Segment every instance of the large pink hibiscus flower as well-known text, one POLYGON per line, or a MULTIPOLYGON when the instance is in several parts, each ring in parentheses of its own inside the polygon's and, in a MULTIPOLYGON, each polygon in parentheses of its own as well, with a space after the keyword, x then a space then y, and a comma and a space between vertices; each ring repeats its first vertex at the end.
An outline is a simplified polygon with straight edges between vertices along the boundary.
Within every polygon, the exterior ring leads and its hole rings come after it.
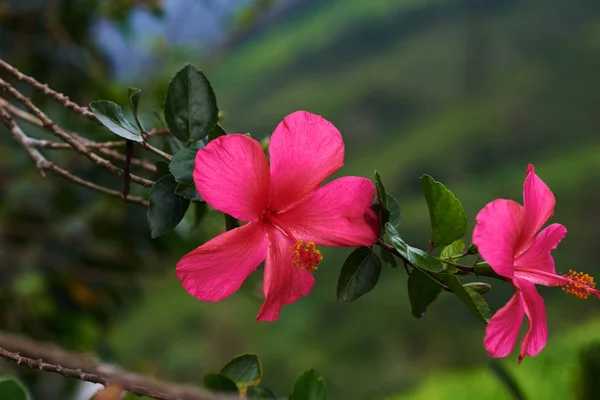
POLYGON ((596 290, 593 278, 588 275, 571 271, 563 276, 557 275, 551 250, 555 249, 567 232, 562 224, 551 224, 538 234, 538 232, 554 212, 555 197, 548 187, 534 172, 534 166, 529 164, 523 192, 524 206, 510 200, 498 199, 488 204, 476 217, 477 223, 473 235, 473 242, 477 245, 479 252, 495 272, 511 282, 516 292, 509 302, 494 315, 487 326, 484 341, 485 347, 491 357, 507 357, 515 346, 524 316, 529 319, 529 328, 522 341, 518 360, 519 364, 526 355, 535 356, 542 350, 546 343, 548 334, 544 301, 535 288, 535 284, 550 286, 563 286, 564 291, 583 299, 592 294, 600 299, 600 293, 596 290))
POLYGON ((370 246, 376 242, 378 235, 378 223, 376 215, 371 208, 375 188, 369 179, 358 177, 342 177, 320 187, 321 183, 343 165, 344 145, 340 133, 331 123, 319 116, 301 110, 286 117, 276 128, 271 138, 269 148, 270 167, 259 143, 246 135, 236 134, 221 136, 197 152, 193 176, 198 192, 207 203, 216 209, 248 223, 218 236, 184 256, 177 265, 176 273, 185 289, 198 299, 211 302, 220 301, 237 291, 245 279, 264 259, 264 288, 265 300, 256 319, 260 321, 277 321, 282 306, 296 301, 310 292, 314 284, 313 272, 323 257, 315 246, 370 246))

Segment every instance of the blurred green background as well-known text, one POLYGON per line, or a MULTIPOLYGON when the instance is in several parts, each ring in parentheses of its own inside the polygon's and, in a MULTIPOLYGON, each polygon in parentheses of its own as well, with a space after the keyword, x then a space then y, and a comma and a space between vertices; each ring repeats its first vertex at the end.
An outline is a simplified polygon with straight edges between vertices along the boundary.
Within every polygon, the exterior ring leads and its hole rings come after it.
MULTIPOLYGON (((404 221, 400 233, 410 244, 427 248, 429 214, 420 193, 419 175, 427 173, 446 184, 463 203, 470 218, 470 232, 477 211, 497 196, 520 201, 526 166, 530 161, 554 192, 558 202, 553 222, 563 222, 570 231, 555 253, 557 271, 582 270, 596 276, 600 213, 600 3, 596 0, 285 0, 277 1, 145 0, 0 1, 0 58, 83 104, 99 98, 127 104, 127 85, 143 88, 141 105, 147 126, 159 127, 162 104, 169 79, 186 61, 203 70, 214 85, 227 132, 249 132, 258 140, 270 134, 282 117, 300 108, 323 116, 338 126, 346 141, 346 163, 338 175, 372 176, 375 168, 403 207, 404 221)), ((193 211, 175 231, 158 240, 150 239, 143 208, 114 200, 50 176, 42 179, 21 147, 0 126, 0 327, 98 356, 124 367, 179 381, 200 383, 203 373, 214 371, 239 352, 256 352, 263 359, 264 384, 287 396, 297 374, 314 367, 327 381, 332 399, 511 399, 511 395, 491 369, 482 345, 483 325, 455 298, 444 292, 422 320, 411 317, 404 270, 385 268, 375 290, 352 304, 336 303, 336 281, 348 249, 326 250, 313 293, 285 309, 276 323, 254 323, 260 304, 261 273, 254 274, 237 294, 218 304, 200 303, 182 289, 173 269, 179 258, 223 229, 223 216, 211 213, 199 227, 193 228, 193 211)), ((530 399, 585 398, 579 354, 582 346, 600 339, 598 304, 566 296, 558 289, 540 288, 548 309, 550 343, 540 356, 516 365, 516 353, 501 362, 530 399)), ((112 140, 110 133, 87 123, 23 85, 18 86, 63 126, 98 140, 112 140)), ((75 382, 19 370, 39 399, 64 399, 76 390, 75 382)), ((121 182, 72 153, 46 152, 51 159, 93 181, 119 189, 121 182)), ((492 281, 494 288, 486 297, 494 312, 508 300, 512 289, 492 281)), ((31 136, 45 137, 32 126, 22 125, 31 136)), ((136 148, 136 155, 154 159, 136 148)))

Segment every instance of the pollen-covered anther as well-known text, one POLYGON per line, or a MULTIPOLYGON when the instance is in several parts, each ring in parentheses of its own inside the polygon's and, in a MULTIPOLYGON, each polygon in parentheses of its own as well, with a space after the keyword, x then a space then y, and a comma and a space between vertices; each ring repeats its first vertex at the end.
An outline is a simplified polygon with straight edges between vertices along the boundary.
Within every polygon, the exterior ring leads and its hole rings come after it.
POLYGON ((587 274, 570 270, 564 276, 569 281, 562 288, 563 291, 568 294, 571 294, 580 299, 587 299, 592 292, 595 291, 596 284, 593 277, 587 274))
POLYGON ((322 260, 323 258, 320 251, 316 248, 314 242, 310 242, 298 241, 291 246, 292 252, 292 261, 293 265, 297 268, 302 268, 310 272, 318 269, 318 265, 322 260))

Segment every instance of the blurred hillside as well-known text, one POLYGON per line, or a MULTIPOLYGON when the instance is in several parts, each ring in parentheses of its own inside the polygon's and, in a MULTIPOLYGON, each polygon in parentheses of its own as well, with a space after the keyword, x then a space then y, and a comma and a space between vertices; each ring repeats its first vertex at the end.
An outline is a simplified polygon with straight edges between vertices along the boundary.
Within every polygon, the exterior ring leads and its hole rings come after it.
MULTIPOLYGON (((205 70, 214 87, 228 132, 251 132, 256 139, 268 135, 284 116, 299 108, 323 115, 340 129, 346 141, 346 165, 338 174, 371 176, 377 168, 388 188, 403 205, 404 223, 400 232, 410 244, 425 247, 428 239, 428 213, 420 192, 418 177, 425 172, 446 184, 463 202, 472 223, 478 210, 497 196, 520 200, 526 166, 530 161, 558 197, 554 222, 563 222, 570 232, 556 252, 557 270, 578 269, 600 276, 596 252, 600 215, 600 121, 597 110, 600 90, 600 3, 592 0, 328 0, 293 1, 287 12, 282 8, 215 62, 186 47, 161 47, 146 72, 126 83, 145 88, 147 109, 160 107, 169 77, 187 61, 205 70)), ((279 321, 271 324, 253 322, 260 305, 260 274, 255 274, 238 294, 218 304, 201 303, 185 293, 172 271, 178 258, 221 228, 221 219, 216 216, 194 231, 187 223, 161 241, 128 244, 122 241, 132 235, 122 231, 106 253, 126 254, 127 264, 152 265, 152 273, 132 275, 141 287, 140 302, 128 303, 127 309, 111 308, 104 312, 112 324, 103 332, 108 340, 92 341, 103 353, 124 366, 197 383, 204 372, 216 369, 238 352, 257 352, 263 361, 266 384, 284 395, 299 372, 313 367, 326 378, 332 399, 375 399, 408 392, 423 379, 435 380, 440 370, 486 366, 482 324, 454 298, 444 292, 422 320, 412 318, 406 292, 406 275, 402 269, 385 269, 375 290, 352 304, 336 304, 335 297, 337 278, 347 250, 326 250, 312 295, 284 308, 279 321)), ((544 289, 551 337, 556 337, 598 312, 593 299, 582 302, 555 289, 544 289)), ((81 89, 78 98, 85 103, 91 95, 125 103, 125 85, 112 82, 81 89)), ((510 295, 510 289, 493 282, 494 290, 486 297, 494 311, 503 305, 510 295)), ((144 230, 142 212, 122 217, 120 202, 105 205, 113 216, 135 222, 137 235, 144 230)), ((542 368, 543 358, 525 359, 524 368, 542 368)), ((104 229, 90 238, 108 238, 114 230, 104 229)), ((591 324, 588 339, 600 338, 591 324)), ((54 69, 39 74, 59 75, 61 71, 54 69)), ((88 198, 80 196, 82 210, 88 198)), ((28 165, 24 155, 18 166, 28 165)), ((15 215, 6 211, 2 219, 15 215)), ((516 363, 516 354, 507 361, 516 363)))

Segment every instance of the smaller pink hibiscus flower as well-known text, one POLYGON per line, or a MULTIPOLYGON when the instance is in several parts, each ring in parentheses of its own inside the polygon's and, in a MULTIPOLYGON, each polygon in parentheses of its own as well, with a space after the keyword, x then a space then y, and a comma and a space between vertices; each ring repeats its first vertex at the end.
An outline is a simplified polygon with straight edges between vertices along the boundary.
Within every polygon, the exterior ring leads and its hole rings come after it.
POLYGON ((529 164, 523 190, 524 206, 510 200, 498 199, 488 204, 476 217, 477 224, 473 233, 473 241, 477 246, 480 254, 497 274, 502 276, 511 282, 517 293, 493 316, 486 328, 484 345, 490 357, 498 358, 508 356, 515 346, 523 319, 526 314, 529 321, 529 328, 522 340, 518 362, 520 363, 526 355, 535 356, 545 347, 548 335, 544 301, 535 288, 535 284, 550 286, 563 286, 563 291, 582 299, 592 294, 600 299, 600 292, 596 290, 593 278, 588 275, 571 271, 563 276, 556 274, 554 262, 551 252, 567 233, 566 228, 560 224, 551 224, 538 234, 538 232, 554 212, 555 199, 553 194, 547 186, 534 172, 534 166, 529 164))
POLYGON ((374 194, 374 186, 369 179, 358 177, 342 177, 320 187, 321 183, 343 165, 344 145, 340 133, 331 123, 319 116, 302 111, 287 116, 276 128, 269 143, 269 165, 260 144, 246 135, 237 134, 221 136, 197 152, 193 176, 198 192, 207 203, 216 209, 248 223, 218 236, 184 256, 177 265, 176 273, 186 291, 201 300, 212 302, 220 301, 237 291, 249 274, 265 260, 263 288, 265 299, 256 320, 277 321, 282 306, 296 301, 310 292, 314 284, 313 272, 323 258, 315 245, 332 246, 372 246, 378 238, 378 219, 371 207, 374 194))

